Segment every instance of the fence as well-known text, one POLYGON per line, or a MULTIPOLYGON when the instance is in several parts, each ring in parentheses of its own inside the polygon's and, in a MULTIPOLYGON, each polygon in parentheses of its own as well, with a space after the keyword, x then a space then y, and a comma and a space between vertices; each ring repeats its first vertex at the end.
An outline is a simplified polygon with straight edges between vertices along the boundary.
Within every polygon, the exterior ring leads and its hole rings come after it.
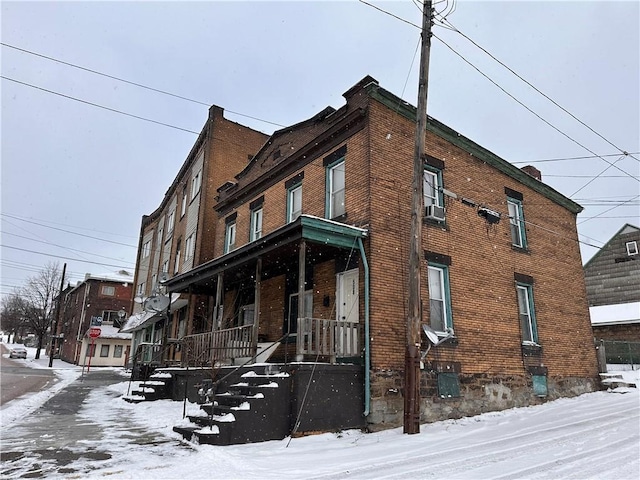
POLYGON ((640 342, 622 341, 601 340, 601 348, 604 348, 606 361, 607 364, 621 364, 640 365, 640 342))

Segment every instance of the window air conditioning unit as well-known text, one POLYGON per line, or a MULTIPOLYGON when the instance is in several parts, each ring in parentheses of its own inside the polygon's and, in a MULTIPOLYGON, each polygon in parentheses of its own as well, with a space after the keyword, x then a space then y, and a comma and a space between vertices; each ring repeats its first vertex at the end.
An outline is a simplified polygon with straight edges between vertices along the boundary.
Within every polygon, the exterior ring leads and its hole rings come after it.
POLYGON ((445 221, 445 208, 441 206, 434 205, 430 205, 426 207, 426 217, 432 219, 439 221, 445 221))

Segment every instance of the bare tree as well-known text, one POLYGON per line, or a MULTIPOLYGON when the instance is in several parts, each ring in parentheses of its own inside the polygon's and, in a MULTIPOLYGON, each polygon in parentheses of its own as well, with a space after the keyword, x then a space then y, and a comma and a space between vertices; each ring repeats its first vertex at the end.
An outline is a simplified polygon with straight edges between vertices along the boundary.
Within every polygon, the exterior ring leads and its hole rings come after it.
POLYGON ((28 327, 26 320, 27 303, 23 297, 16 292, 2 300, 2 306, 0 310, 0 329, 11 336, 12 335, 15 343, 16 337, 22 337, 27 329, 28 327))
POLYGON ((37 349, 35 358, 38 359, 53 318, 55 302, 61 280, 61 273, 59 264, 50 262, 36 275, 28 278, 26 286, 20 290, 20 296, 25 300, 26 304, 25 318, 27 323, 37 338, 37 349))

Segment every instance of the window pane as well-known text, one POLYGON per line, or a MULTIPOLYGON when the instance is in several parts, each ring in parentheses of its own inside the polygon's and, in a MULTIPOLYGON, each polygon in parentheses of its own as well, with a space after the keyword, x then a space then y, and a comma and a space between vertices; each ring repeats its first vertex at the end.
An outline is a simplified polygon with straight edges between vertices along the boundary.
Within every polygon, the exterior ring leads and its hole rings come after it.
POLYGON ((531 314, 528 295, 528 287, 517 286, 519 312, 523 341, 534 342, 531 318, 531 314))
POLYGON ((330 181, 329 190, 330 197, 329 200, 329 206, 330 210, 329 215, 332 218, 345 214, 345 163, 343 162, 330 169, 329 183, 330 181))
POLYGON ((123 347, 122 345, 116 345, 115 344, 113 357, 118 358, 122 357, 123 347))
POLYGON ((430 324, 433 329, 440 332, 446 331, 447 325, 447 310, 445 291, 444 271, 440 268, 432 267, 428 267, 428 280, 429 288, 430 310, 430 324))
POLYGON ((103 345, 101 346, 100 357, 108 357, 109 353, 109 345, 103 345))
POLYGON ((425 206, 434 205, 439 205, 438 186, 438 178, 436 174, 432 172, 424 170, 423 185, 424 202, 425 206))

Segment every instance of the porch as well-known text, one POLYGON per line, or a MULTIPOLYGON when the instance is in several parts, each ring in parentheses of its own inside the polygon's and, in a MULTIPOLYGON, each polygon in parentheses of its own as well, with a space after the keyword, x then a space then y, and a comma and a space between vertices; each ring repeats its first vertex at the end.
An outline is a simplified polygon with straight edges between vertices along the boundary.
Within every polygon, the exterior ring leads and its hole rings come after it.
POLYGON ((310 361, 330 363, 368 363, 368 267, 362 239, 368 234, 365 229, 302 214, 296 221, 286 225, 266 236, 165 282, 167 292, 189 294, 189 307, 175 316, 187 319, 186 335, 175 335, 181 338, 179 358, 182 366, 241 365, 247 363, 310 361))
POLYGON ((253 324, 185 336, 182 340, 182 366, 198 367, 230 364, 235 365, 247 363, 255 360, 255 363, 265 363, 276 352, 279 343, 286 345, 283 349, 286 363, 289 350, 288 345, 295 344, 292 360, 302 360, 310 356, 316 359, 330 363, 337 363, 360 357, 362 353, 360 345, 361 327, 359 322, 304 317, 297 319, 296 333, 287 335, 270 345, 268 342, 260 342, 254 337, 255 329, 253 324))

